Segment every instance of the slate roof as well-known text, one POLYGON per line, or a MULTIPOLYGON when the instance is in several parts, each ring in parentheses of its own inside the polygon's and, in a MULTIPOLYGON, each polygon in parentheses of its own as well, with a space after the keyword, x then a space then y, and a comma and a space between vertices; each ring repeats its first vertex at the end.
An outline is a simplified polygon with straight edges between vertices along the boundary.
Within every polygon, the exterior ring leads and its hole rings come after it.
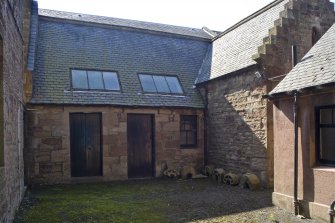
MULTIPOLYGON (((158 107, 162 106, 171 107, 182 107, 203 108, 204 104, 199 93, 193 86, 210 41, 198 38, 188 38, 181 35, 161 35, 156 32, 145 32, 134 29, 120 29, 113 26, 102 26, 87 22, 74 23, 67 19, 45 17, 45 13, 39 16, 35 63, 33 74, 33 97, 31 103, 40 104, 82 104, 140 106, 158 107), (71 91, 70 68, 115 71, 119 74, 122 92, 75 91, 71 91), (177 75, 183 86, 185 95, 169 95, 143 94, 138 77, 138 73, 162 74, 167 75, 177 75)), ((49 15, 53 14, 48 9, 49 15)), ((87 18, 98 18, 95 16, 87 18)))
POLYGON ((270 95, 298 90, 333 83, 335 82, 335 23, 324 35, 311 49, 293 69, 269 94, 270 95))
POLYGON ((268 36, 269 29, 274 26, 274 21, 280 18, 280 12, 284 10, 284 5, 290 0, 277 0, 243 20, 216 37, 211 47, 209 47, 206 58, 200 70, 196 83, 200 83, 208 81, 256 64, 256 62, 252 59, 252 55, 256 54, 259 46, 261 46, 264 38, 268 36))
POLYGON ((28 51, 27 65, 27 69, 31 71, 34 69, 35 58, 36 42, 37 38, 38 22, 38 5, 37 1, 32 1, 31 19, 30 28, 30 33, 28 51))
POLYGON ((177 35, 181 35, 186 36, 206 39, 211 40, 212 36, 210 35, 202 29, 193 28, 177 26, 156 23, 140 21, 124 19, 92 15, 77 13, 59 11, 44 9, 39 9, 39 15, 42 16, 57 18, 68 20, 83 22, 96 24, 100 24, 122 28, 129 28, 148 31, 162 32, 177 35))

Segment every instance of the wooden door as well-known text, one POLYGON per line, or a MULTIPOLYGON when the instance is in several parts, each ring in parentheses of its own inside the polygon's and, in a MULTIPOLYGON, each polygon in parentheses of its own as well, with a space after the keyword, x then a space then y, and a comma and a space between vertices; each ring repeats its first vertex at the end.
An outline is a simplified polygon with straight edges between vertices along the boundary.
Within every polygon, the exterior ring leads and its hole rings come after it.
POLYGON ((127 117, 127 130, 128 152, 128 177, 132 178, 153 177, 153 162, 154 164, 153 156, 153 115, 133 114, 129 114, 127 117))
POLYGON ((71 113, 70 116, 70 132, 71 154, 71 175, 74 177, 97 176, 102 176, 102 164, 101 159, 102 155, 101 150, 101 113, 71 113))

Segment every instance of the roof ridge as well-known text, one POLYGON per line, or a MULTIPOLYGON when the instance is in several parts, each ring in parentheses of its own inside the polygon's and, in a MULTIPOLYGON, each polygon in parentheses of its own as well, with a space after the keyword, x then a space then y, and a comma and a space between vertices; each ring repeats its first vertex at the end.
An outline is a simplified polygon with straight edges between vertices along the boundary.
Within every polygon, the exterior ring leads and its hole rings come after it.
POLYGON ((276 0, 272 2, 260 9, 248 16, 238 22, 234 25, 224 31, 220 34, 213 38, 213 42, 214 41, 219 38, 234 30, 252 19, 262 14, 285 0, 276 0))
POLYGON ((113 26, 119 27, 123 27, 137 29, 152 31, 163 32, 174 34, 187 36, 196 37, 204 39, 209 39, 209 40, 213 37, 205 32, 202 28, 198 28, 182 26, 160 23, 145 21, 130 19, 121 18, 106 16, 96 15, 84 13, 72 12, 56 10, 38 8, 38 15, 44 17, 80 22, 113 26), (172 30, 168 31, 161 30, 158 28, 154 28, 152 27, 169 28, 172 30), (177 29, 180 31, 173 32, 172 29, 177 29), (181 33, 182 30, 189 33, 181 33), (125 24, 129 22, 131 24, 125 24))

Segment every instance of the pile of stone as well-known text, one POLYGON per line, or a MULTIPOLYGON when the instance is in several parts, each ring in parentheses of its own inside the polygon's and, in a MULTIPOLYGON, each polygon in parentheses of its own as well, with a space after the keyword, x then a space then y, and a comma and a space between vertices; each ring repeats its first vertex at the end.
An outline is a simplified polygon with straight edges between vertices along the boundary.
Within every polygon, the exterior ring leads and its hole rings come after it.
POLYGON ((204 174, 209 177, 218 182, 219 183, 221 183, 234 186, 239 185, 243 188, 249 189, 253 191, 258 190, 261 188, 261 184, 259 178, 254 174, 250 173, 246 173, 242 175, 234 174, 236 173, 226 171, 222 168, 216 168, 212 165, 206 165, 204 169, 204 174))
POLYGON ((198 178, 196 179, 203 178, 207 178, 207 177, 200 174, 197 174, 196 170, 191 166, 185 166, 180 169, 181 170, 173 169, 165 169, 167 170, 163 171, 163 175, 166 177, 174 179, 178 179, 180 178, 185 180, 187 179, 191 179, 198 178))

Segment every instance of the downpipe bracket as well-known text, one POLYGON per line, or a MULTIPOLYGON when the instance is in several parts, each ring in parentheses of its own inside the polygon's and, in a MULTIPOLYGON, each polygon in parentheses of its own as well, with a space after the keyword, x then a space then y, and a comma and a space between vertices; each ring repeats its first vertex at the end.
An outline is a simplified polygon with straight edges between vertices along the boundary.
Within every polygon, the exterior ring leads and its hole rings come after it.
POLYGON ((333 223, 334 223, 335 211, 335 199, 330 206, 329 213, 330 217, 330 221, 328 222, 333 223))
POLYGON ((294 211, 295 215, 298 216, 300 215, 300 209, 301 211, 300 207, 301 209, 300 204, 301 203, 297 200, 294 200, 296 201, 293 201, 294 211))

